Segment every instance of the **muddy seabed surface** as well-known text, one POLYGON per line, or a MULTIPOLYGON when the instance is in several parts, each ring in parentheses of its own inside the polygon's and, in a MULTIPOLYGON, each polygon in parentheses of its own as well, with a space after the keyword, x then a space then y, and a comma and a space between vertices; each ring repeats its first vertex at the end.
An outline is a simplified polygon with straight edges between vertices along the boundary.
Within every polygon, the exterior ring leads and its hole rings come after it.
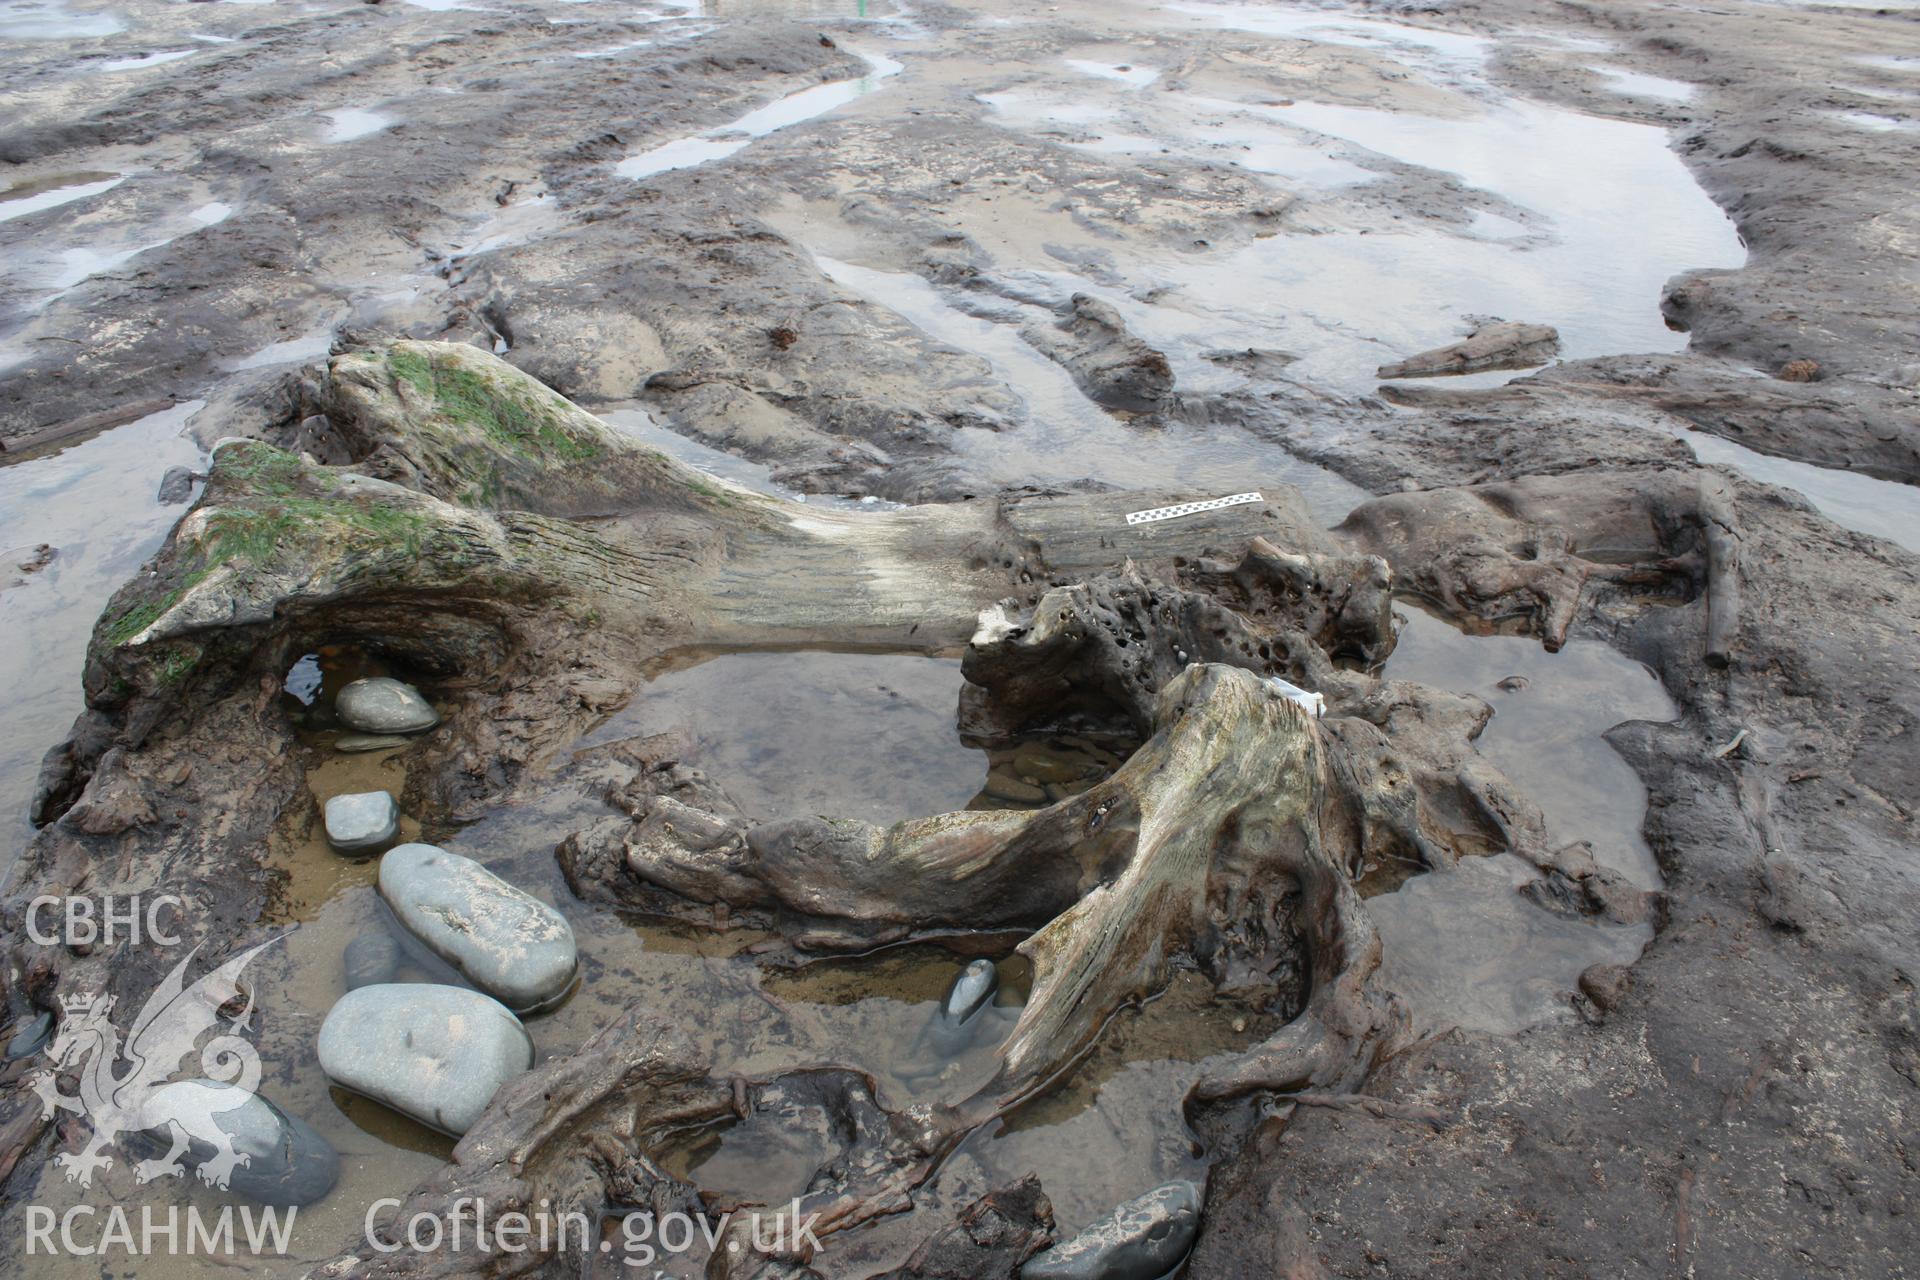
MULTIPOLYGON (((263 1092, 340 1151, 339 1185, 299 1214, 286 1256, 229 1260, 268 1275, 635 1274, 622 1250, 374 1253, 362 1229, 376 1199, 444 1218, 461 1195, 606 1214, 804 1202, 830 1225, 811 1259, 746 1247, 658 1260, 669 1275, 995 1276, 1171 1178, 1207 1189, 1188 1276, 1904 1276, 1920 1253, 1914 1144, 1920 1084, 1920 678, 1920 12, 1788 3, 964 4, 917 0, 302 4, 5 1, 0 20, 0 861, 9 867, 4 1023, 17 1031, 91 993, 130 1015, 184 951, 35 944, 23 928, 35 895, 175 893, 205 957, 280 936, 251 972, 263 1092), (319 804, 373 788, 400 798, 404 833, 467 855, 563 911, 580 941, 581 979, 563 1004, 526 1020, 538 1057, 460 1143, 327 1083, 313 1049, 353 937, 394 928, 366 861, 328 850, 319 804), (343 671, 412 679, 444 720, 401 748, 345 754, 323 709, 343 671), (1382 383, 1375 369, 1456 341, 1491 318, 1556 328, 1545 366, 1382 383), (1000 994, 962 1043, 928 1043, 948 983, 976 956, 996 962, 1000 994), (1246 492, 1259 500, 1148 525, 1127 512, 1246 492), (1274 675, 1326 696, 1316 721, 1262 681, 1274 675), (286 677, 327 669, 316 716, 286 677)), ((124 1159, 81 1188, 55 1162, 86 1126, 42 1115, 37 1050, 0 1065, 0 1267, 14 1275, 205 1275, 207 1259, 26 1256, 28 1207, 234 1203, 184 1179, 138 1184, 124 1159)), ((402 981, 458 981, 415 954, 402 981)))

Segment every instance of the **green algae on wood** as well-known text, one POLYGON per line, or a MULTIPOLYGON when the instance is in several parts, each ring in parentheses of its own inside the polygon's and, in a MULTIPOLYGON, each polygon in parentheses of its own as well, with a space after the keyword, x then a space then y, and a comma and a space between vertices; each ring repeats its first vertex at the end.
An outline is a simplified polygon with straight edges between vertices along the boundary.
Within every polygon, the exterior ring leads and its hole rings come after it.
POLYGON ((607 516, 640 509, 698 514, 723 509, 742 514, 765 505, 753 497, 704 481, 657 450, 640 444, 521 370, 477 348, 463 344, 404 340, 373 351, 343 353, 331 362, 326 393, 327 413, 353 452, 355 469, 479 511, 521 511, 572 518, 607 516))
POLYGON ((526 378, 519 386, 500 376, 497 368, 475 367, 451 361, 437 361, 418 344, 396 344, 386 352, 387 365, 396 377, 431 402, 436 412, 454 423, 477 428, 495 441, 535 460, 585 461, 605 453, 601 442, 582 432, 570 430, 568 417, 560 408, 566 403, 553 393, 526 378))

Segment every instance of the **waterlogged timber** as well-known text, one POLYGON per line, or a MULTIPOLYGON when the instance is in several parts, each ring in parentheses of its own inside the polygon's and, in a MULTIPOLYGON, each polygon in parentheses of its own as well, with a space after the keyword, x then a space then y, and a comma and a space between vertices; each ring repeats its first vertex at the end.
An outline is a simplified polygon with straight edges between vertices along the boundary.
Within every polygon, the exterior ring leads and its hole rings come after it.
POLYGON ((0 144, 0 570, 11 819, 0 1162, 11 1267, 35 1275, 202 1275, 212 1258, 272 1274, 806 1276, 1158 1275, 1690 1271, 1892 1274, 1913 1248, 1896 1135, 1906 1109, 1915 701, 1914 350, 1904 15, 1746 4, 1554 13, 1488 0, 1412 14, 1229 4, 953 8, 844 4, 174 6, 130 1, 0 18, 13 68, 0 144), (187 1116, 178 1177, 133 1140, 76 1178, 112 1081, 160 1054, 141 1012, 193 947, 192 974, 244 954, 252 968, 206 1020, 230 1056, 182 1055, 180 1076, 240 1069, 272 1122, 238 1170, 187 1116), (378 858, 404 842, 482 867, 522 920, 563 918, 577 976, 495 1013, 468 975, 519 992, 489 919, 454 949, 378 858), (447 1094, 531 1044, 457 1142, 390 1078, 441 1071, 447 1094), (178 940, 41 931, 69 900, 124 921, 132 898, 179 897, 178 940), (392 1060, 322 1063, 320 1025, 351 991, 360 994, 392 1060), (203 1252, 143 1233, 146 1223, 219 1224, 236 1234, 203 1252), (383 820, 344 847, 327 805, 350 797, 383 820), (453 1009, 487 1009, 488 1051, 458 1052, 453 1009), (369 720, 354 686, 394 689, 407 717, 369 720), (302 1203, 269 1219, 244 1189, 302 1203))

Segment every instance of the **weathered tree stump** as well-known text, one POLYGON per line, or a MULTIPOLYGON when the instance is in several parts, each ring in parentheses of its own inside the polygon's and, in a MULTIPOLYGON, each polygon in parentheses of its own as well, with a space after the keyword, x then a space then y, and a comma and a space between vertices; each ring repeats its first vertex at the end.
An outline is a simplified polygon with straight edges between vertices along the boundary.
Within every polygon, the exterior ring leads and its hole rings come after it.
MULTIPOLYGON (((717 791, 684 769, 643 770, 614 796, 624 814, 567 837, 560 857, 581 897, 719 927, 714 908, 779 931, 790 959, 954 932, 1006 934, 1034 964, 1034 989, 989 1081, 971 1094, 886 1114, 855 1066, 722 1082, 638 1006, 581 1050, 509 1085, 409 1210, 452 1213, 462 1193, 505 1204, 682 1206, 698 1191, 663 1175, 648 1154, 669 1130, 719 1122, 766 1089, 807 1090, 848 1116, 862 1150, 819 1176, 804 1205, 831 1234, 900 1210, 966 1133, 1039 1093, 1093 1043, 1108 1017, 1162 989, 1179 965, 1290 1020, 1269 1041, 1198 1083, 1186 1103, 1197 1117, 1249 1095, 1351 1089, 1405 1029, 1354 880, 1377 859, 1450 866, 1463 823, 1476 845, 1514 848, 1593 899, 1592 868, 1546 850, 1540 814, 1470 749, 1485 705, 1372 675, 1392 647, 1391 593, 1408 585, 1472 619, 1519 619, 1556 646, 1584 607, 1631 591, 1713 603, 1712 650, 1737 643, 1737 529, 1724 501, 1687 471, 1612 487, 1556 478, 1384 498, 1361 507, 1335 535, 1317 528, 1290 492, 1176 521, 1127 525, 1124 513, 1192 494, 1019 495, 869 514, 825 511, 718 482, 624 436, 492 356, 465 346, 408 342, 336 358, 299 435, 335 466, 257 439, 222 442, 205 489, 150 565, 108 604, 87 653, 87 711, 44 767, 35 818, 46 826, 13 876, 16 894, 65 892, 94 877, 200 895, 214 907, 193 928, 225 946, 255 928, 270 876, 232 861, 233 840, 259 840, 301 788, 290 727, 274 705, 292 657, 345 638, 435 677, 452 712, 413 758, 417 786, 450 813, 500 798, 645 679, 648 663, 679 647, 798 643, 966 653, 957 729, 980 743, 1006 743, 1067 723, 1101 723, 1142 743, 1109 777, 1046 809, 929 815, 886 827, 817 817, 748 826, 717 791), (1325 696, 1318 719, 1267 681, 1275 675, 1325 696)), ((121 947, 23 966, 28 994, 139 988, 147 963, 121 947)), ((502 1275, 580 1263, 554 1255, 506 1259, 411 1252, 362 1260, 360 1275, 502 1275)), ((716 1259, 715 1275, 804 1275, 805 1260, 742 1250, 716 1259)), ((15 1155, 40 1132, 13 1109, 0 1119, 15 1155)), ((1009 1228, 1009 1256, 1034 1239, 1032 1225, 1009 1228)))

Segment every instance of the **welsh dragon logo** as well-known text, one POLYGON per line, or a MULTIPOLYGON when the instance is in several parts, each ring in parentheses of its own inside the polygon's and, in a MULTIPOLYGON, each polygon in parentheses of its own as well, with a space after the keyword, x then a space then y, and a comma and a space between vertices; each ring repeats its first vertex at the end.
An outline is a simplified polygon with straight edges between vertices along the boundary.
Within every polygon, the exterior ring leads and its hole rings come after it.
POLYGON ((168 974, 137 1014, 124 1044, 111 1018, 114 999, 82 995, 63 998, 64 1019, 46 1051, 56 1069, 38 1072, 27 1081, 43 1102, 45 1119, 65 1109, 85 1118, 92 1134, 83 1150, 55 1155, 68 1180, 89 1187, 96 1171, 113 1166, 108 1149, 124 1133, 165 1132, 171 1149, 158 1158, 139 1161, 134 1167, 137 1182, 186 1173, 182 1158, 195 1140, 213 1149, 213 1156, 199 1162, 198 1175, 208 1185, 225 1189, 234 1169, 251 1161, 217 1122, 217 1115, 247 1104, 260 1080, 260 1059, 254 1046, 238 1032, 248 1031, 253 1002, 249 992, 244 1009, 223 1028, 221 1009, 241 994, 236 980, 249 961, 278 938, 250 949, 186 986, 185 973, 197 947, 168 974), (196 1050, 200 1056, 200 1080, 171 1088, 164 1099, 155 1096, 196 1050), (57 1070, 77 1070, 80 1090, 73 1097, 60 1092, 57 1070), (220 1033, 201 1045, 202 1036, 217 1029, 220 1033))

